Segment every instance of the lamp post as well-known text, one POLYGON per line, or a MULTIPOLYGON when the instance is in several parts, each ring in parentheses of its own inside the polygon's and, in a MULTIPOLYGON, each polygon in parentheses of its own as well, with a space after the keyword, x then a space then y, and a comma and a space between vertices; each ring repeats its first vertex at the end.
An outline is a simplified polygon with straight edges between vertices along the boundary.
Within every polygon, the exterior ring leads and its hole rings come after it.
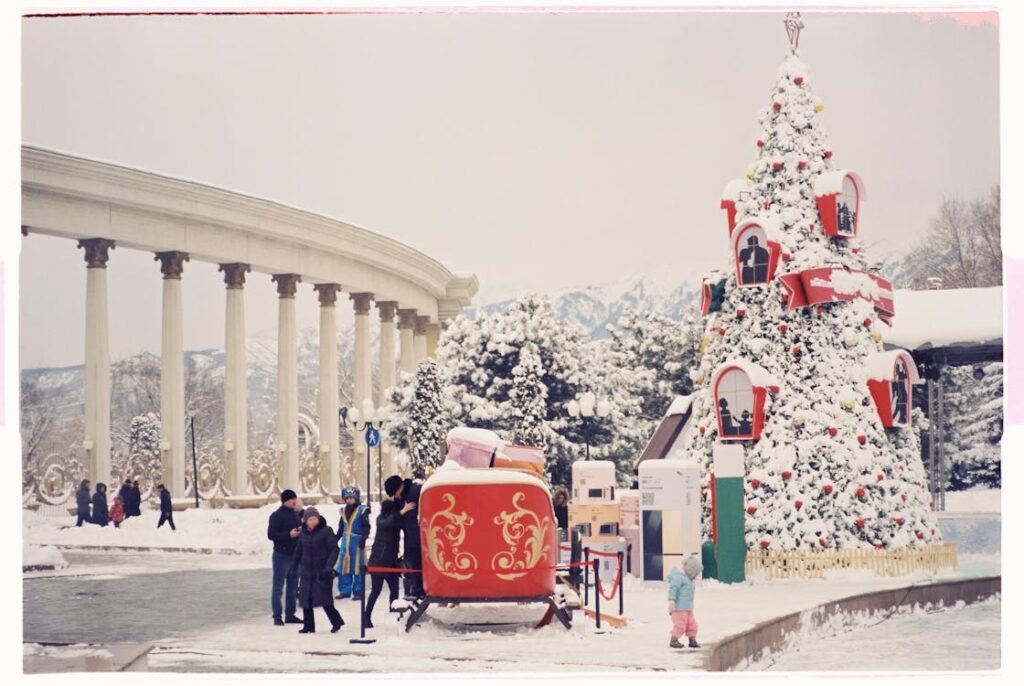
POLYGON ((200 506, 200 501, 198 487, 198 474, 197 467, 196 446, 194 422, 194 415, 190 415, 190 425, 192 452, 193 472, 193 485, 195 504, 197 510, 200 506))
MULTIPOLYGON (((363 403, 362 412, 357 408, 343 408, 339 410, 341 424, 349 423, 356 430, 362 430, 364 442, 366 446, 366 495, 368 503, 370 498, 372 469, 371 468, 371 449, 380 444, 380 430, 387 418, 389 412, 386 407, 375 409, 371 401, 367 398, 363 403)), ((363 591, 360 597, 360 637, 351 639, 349 643, 365 644, 374 643, 376 639, 366 638, 366 620, 365 601, 366 591, 364 578, 363 591)))
POLYGON ((593 392, 587 391, 567 403, 567 412, 573 419, 580 419, 583 425, 586 450, 586 460, 590 460, 590 443, 589 434, 587 430, 590 422, 594 421, 595 417, 603 420, 609 416, 611 408, 610 403, 606 400, 597 400, 593 392))

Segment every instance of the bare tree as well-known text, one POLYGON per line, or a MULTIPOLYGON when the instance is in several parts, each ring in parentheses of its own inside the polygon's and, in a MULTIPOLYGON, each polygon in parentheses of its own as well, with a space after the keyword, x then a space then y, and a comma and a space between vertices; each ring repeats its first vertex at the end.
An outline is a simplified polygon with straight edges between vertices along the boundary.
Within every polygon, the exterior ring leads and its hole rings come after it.
POLYGON ((1000 210, 1000 188, 996 185, 988 196, 969 203, 953 198, 944 199, 929 230, 904 259, 912 287, 920 289, 931 287, 937 283, 942 288, 968 288, 1002 285, 1002 264, 1000 210))

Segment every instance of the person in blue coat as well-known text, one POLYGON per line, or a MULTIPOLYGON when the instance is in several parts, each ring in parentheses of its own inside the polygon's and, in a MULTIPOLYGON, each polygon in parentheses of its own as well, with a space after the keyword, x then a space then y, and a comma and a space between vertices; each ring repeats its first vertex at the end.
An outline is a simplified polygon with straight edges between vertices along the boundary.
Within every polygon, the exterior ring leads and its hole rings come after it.
POLYGON ((693 648, 700 648, 696 638, 698 626, 694 616, 694 600, 695 580, 701 573, 702 567, 698 557, 692 556, 684 559, 681 565, 673 568, 668 576, 668 608, 672 621, 672 629, 670 635, 670 648, 680 648, 685 647, 678 640, 684 634, 689 638, 688 647, 693 648))
POLYGON ((370 532, 369 507, 362 504, 360 490, 355 485, 347 485, 342 490, 341 494, 344 504, 338 526, 336 536, 339 549, 339 555, 336 569, 338 573, 338 598, 352 598, 357 600, 363 595, 365 574, 365 544, 370 532))

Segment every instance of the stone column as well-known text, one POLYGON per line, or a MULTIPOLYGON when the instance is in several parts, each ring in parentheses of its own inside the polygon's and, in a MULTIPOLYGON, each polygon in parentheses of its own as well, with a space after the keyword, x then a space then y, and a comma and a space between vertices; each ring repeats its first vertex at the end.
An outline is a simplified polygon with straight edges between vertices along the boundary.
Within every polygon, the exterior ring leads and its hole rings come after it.
POLYGON ((271 279, 277 284, 277 291, 279 296, 277 422, 278 482, 279 489, 291 488, 297 492, 302 492, 299 475, 297 350, 297 335, 295 301, 297 285, 302 279, 297 274, 274 274, 271 279))
POLYGON ((337 294, 341 287, 337 284, 316 284, 314 288, 318 292, 320 305, 319 382, 318 405, 321 460, 326 462, 327 472, 326 488, 332 497, 338 497, 341 489, 341 467, 339 443, 339 403, 336 316, 336 306, 337 294))
POLYGON ((162 480, 169 489, 172 496, 184 497, 186 484, 185 436, 186 428, 184 385, 185 381, 183 340, 183 320, 181 279, 185 262, 189 261, 189 255, 183 251, 156 252, 154 259, 160 261, 163 278, 161 366, 161 428, 162 480))
POLYGON ((416 316, 416 321, 414 331, 414 355, 416 364, 427 358, 427 328, 430 322, 429 316, 421 316, 416 316))
POLYGON ((219 270, 223 272, 226 286, 225 370, 224 389, 224 459, 226 470, 226 487, 232 496, 247 495, 247 403, 246 348, 244 314, 244 291, 245 273, 251 270, 249 265, 240 263, 220 264, 219 270))
POLYGON ((440 332, 439 325, 436 323, 429 323, 426 328, 426 356, 432 358, 436 357, 436 351, 438 344, 440 332))
POLYGON ((86 322, 85 343, 85 439, 83 447, 85 453, 87 474, 93 488, 101 481, 111 485, 111 468, 110 405, 111 395, 110 378, 108 306, 107 295, 106 268, 109 257, 109 250, 115 247, 115 241, 97 238, 80 240, 77 247, 84 248, 87 267, 86 300, 85 318, 86 322))
POLYGON ((400 370, 407 373, 415 373, 416 367, 414 336, 417 309, 398 309, 399 322, 398 326, 400 341, 400 370))
MULTIPOLYGON (((396 384, 395 333, 395 316, 398 302, 390 301, 377 302, 380 318, 379 402, 377 406, 384 406, 388 401, 388 390, 396 384)), ((379 455, 384 479, 394 473, 391 445, 389 441, 383 440, 379 455)))
MULTIPOLYGON (((354 380, 353 405, 362 414, 364 401, 372 398, 369 315, 371 302, 373 298, 373 293, 362 292, 349 294, 353 303, 355 315, 353 355, 353 374, 354 380)), ((356 483, 364 487, 366 477, 365 454, 365 446, 362 429, 356 428, 353 435, 353 453, 354 467, 352 471, 356 483)), ((359 426, 367 418, 363 415, 359 426)))

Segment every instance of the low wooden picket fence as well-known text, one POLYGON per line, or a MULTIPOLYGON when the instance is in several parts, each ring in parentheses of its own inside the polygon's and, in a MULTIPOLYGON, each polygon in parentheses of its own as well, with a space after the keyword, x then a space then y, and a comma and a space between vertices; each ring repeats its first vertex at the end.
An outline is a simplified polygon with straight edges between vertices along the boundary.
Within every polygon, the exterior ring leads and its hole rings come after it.
POLYGON ((745 569, 747 575, 764 572, 768 579, 785 578, 818 578, 823 576, 825 571, 855 568, 871 570, 882 576, 901 576, 919 570, 928 570, 935 573, 944 568, 956 569, 957 561, 956 545, 942 544, 919 548, 897 549, 858 549, 807 551, 749 551, 746 558, 745 569))

